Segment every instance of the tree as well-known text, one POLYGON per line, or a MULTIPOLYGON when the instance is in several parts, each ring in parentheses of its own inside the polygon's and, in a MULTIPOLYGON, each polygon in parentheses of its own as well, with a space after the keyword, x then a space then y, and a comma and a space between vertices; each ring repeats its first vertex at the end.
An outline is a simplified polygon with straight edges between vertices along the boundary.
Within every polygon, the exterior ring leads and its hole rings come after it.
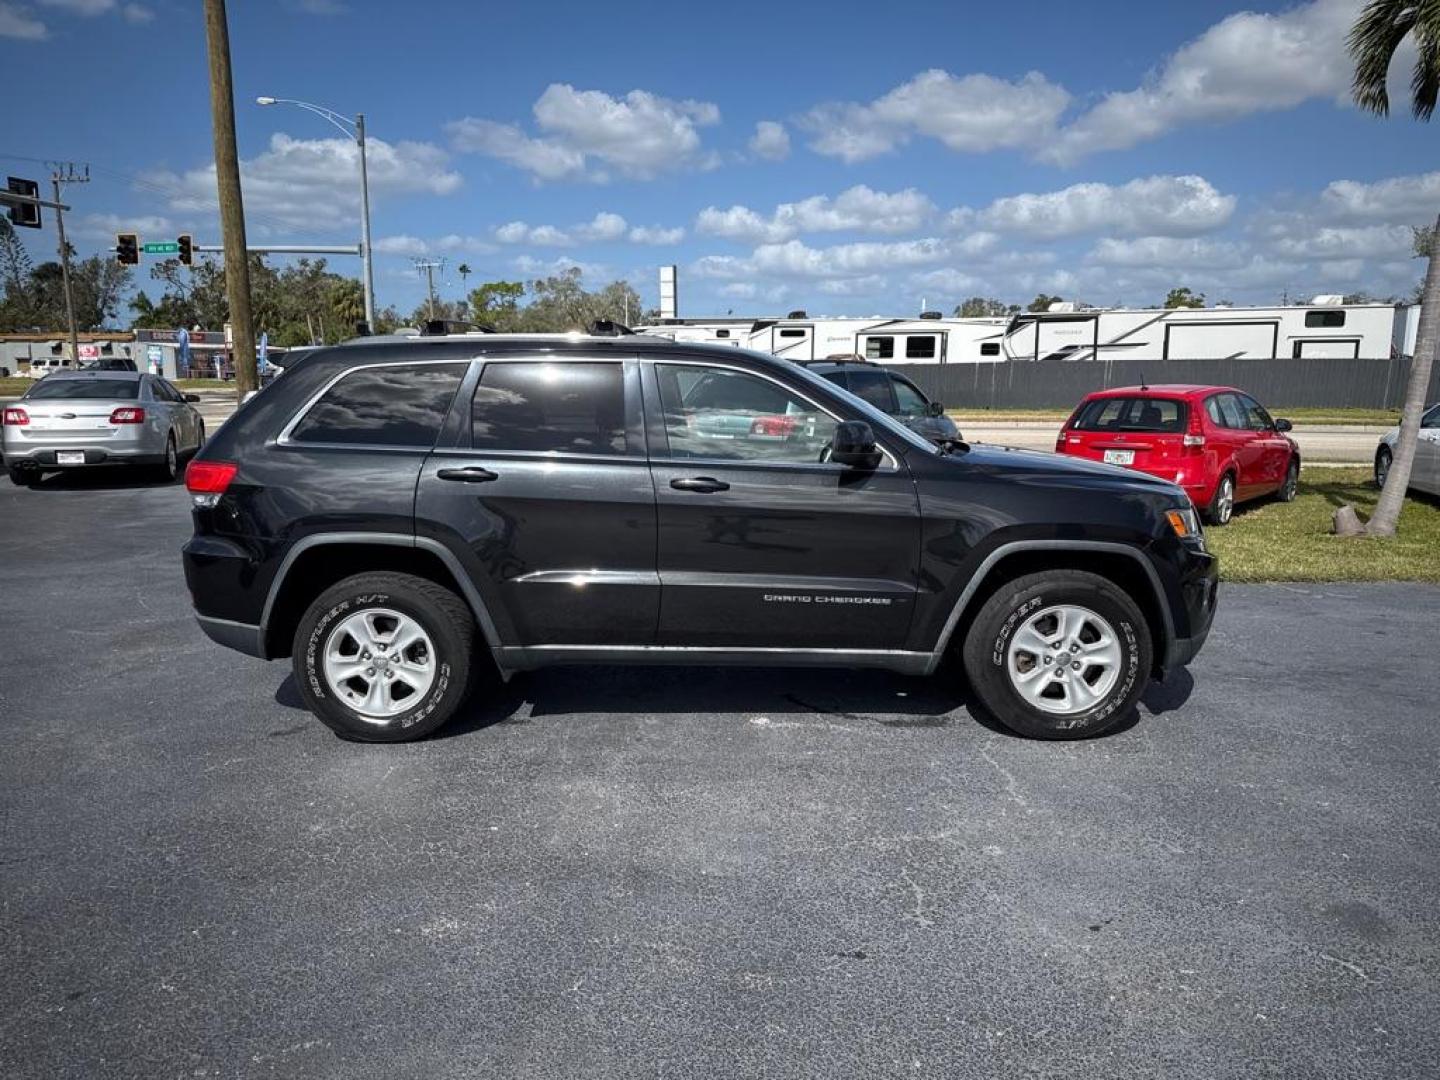
POLYGON ((967 318, 1003 316, 1010 312, 1008 307, 1001 301, 991 298, 984 298, 976 296, 966 299, 953 310, 956 317, 967 318))
MULTIPOLYGON (((1440 97, 1440 4, 1413 0, 1369 0, 1353 24, 1347 44, 1356 68, 1351 93, 1358 107, 1384 117, 1389 115, 1388 75, 1395 54, 1404 41, 1412 35, 1418 48, 1411 79, 1411 110, 1415 119, 1428 122, 1440 97)), ((1391 536, 1395 533, 1413 465, 1421 415, 1440 336, 1440 263, 1431 241, 1440 225, 1440 215, 1430 232, 1416 231, 1415 256, 1428 258, 1416 348, 1408 378, 1399 433, 1386 485, 1363 532, 1371 536, 1391 536)), ((1345 508, 1337 512, 1336 531, 1354 532, 1340 520, 1345 508)))
POLYGON ((1163 305, 1164 309, 1176 309, 1181 308, 1196 309, 1205 307, 1205 295, 1201 293, 1194 293, 1187 287, 1174 287, 1168 293, 1163 305))
POLYGON ((507 281, 485 282, 470 293, 468 299, 471 319, 503 332, 517 330, 518 305, 525 292, 524 283, 507 281))
POLYGON ((462 262, 457 268, 457 272, 462 279, 462 290, 465 286, 468 276, 473 272, 468 263, 462 262))
MULTIPOLYGON (((0 218, 0 330, 51 330, 67 324, 63 271, 59 262, 51 261, 32 266, 9 221, 0 218)), ((131 274, 128 268, 111 259, 96 255, 72 264, 71 285, 77 330, 88 331, 113 326, 119 313, 121 295, 130 288, 131 274)))
POLYGON ((1048 310, 1051 304, 1063 302, 1063 298, 1059 296, 1050 296, 1041 292, 1027 307, 1028 312, 1044 312, 1048 310))

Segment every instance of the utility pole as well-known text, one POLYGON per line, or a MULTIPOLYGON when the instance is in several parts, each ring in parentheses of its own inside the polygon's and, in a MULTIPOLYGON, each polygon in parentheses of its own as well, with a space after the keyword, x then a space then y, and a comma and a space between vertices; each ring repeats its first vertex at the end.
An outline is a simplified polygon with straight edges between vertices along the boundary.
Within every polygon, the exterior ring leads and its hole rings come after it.
POLYGON ((78 335, 74 307, 71 279, 69 248, 64 231, 61 192, 61 183, 85 183, 89 181, 88 166, 83 174, 77 173, 73 164, 66 164, 63 168, 57 164, 52 172, 52 176, 60 259, 72 363, 75 367, 79 368, 78 335))
POLYGON ((256 349, 251 312, 249 270, 236 141, 228 27, 224 0, 205 0, 205 17, 209 58, 212 122, 228 301, 233 344, 232 361, 235 369, 237 392, 240 397, 257 388, 256 349))
POLYGON ((418 272, 423 270, 426 274, 428 295, 427 315, 429 319, 435 319, 435 311, 436 295, 434 283, 434 270, 439 269, 443 272, 444 261, 424 261, 417 260, 414 264, 418 272))

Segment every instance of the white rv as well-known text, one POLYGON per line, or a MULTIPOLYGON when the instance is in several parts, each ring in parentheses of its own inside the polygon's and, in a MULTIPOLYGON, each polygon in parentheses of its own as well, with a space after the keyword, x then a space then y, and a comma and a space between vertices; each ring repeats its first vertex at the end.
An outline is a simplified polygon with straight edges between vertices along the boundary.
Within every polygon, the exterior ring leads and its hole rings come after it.
POLYGON ((886 364, 999 362, 1005 359, 1001 344, 1008 324, 1005 318, 943 318, 933 312, 917 319, 855 318, 810 318, 803 312, 793 312, 786 317, 754 318, 666 319, 636 330, 677 340, 732 345, 803 361, 855 355, 886 364))
POLYGON ((1321 296, 1307 306, 1180 309, 1078 309, 1073 305, 1053 305, 1048 312, 1019 314, 1012 319, 1004 335, 1004 355, 1011 360, 1064 359, 1076 360, 1130 358, 1149 360, 1228 358, 1382 358, 1392 355, 1398 312, 1392 304, 1343 304, 1338 297, 1321 296))

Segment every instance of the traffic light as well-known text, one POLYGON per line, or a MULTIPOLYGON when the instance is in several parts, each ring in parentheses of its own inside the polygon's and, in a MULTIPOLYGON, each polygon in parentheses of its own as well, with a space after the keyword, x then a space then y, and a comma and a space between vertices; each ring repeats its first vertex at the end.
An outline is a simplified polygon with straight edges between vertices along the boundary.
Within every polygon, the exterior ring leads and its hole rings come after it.
POLYGON ((118 262, 125 265, 138 265, 140 260, 139 243, 139 238, 137 234, 117 234, 116 254, 118 262))
POLYGON ((178 258, 181 263, 187 265, 191 265, 193 261, 193 243, 192 236, 187 234, 183 234, 178 237, 178 258))
MULTIPOLYGON (((41 228, 41 207, 33 204, 11 204, 8 209, 9 220, 14 226, 37 228, 41 228)), ((36 181, 10 176, 6 187, 9 192, 39 199, 39 186, 36 181)))

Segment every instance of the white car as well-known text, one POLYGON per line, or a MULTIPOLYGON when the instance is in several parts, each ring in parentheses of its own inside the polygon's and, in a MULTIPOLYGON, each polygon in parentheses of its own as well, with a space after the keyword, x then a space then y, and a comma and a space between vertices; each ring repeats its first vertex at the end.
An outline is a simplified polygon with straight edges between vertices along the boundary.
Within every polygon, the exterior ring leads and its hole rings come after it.
MULTIPOLYGON (((1420 429, 1418 433, 1414 461, 1409 483, 1409 488, 1440 496, 1440 404, 1432 404, 1422 415, 1420 429)), ((1399 430, 1396 426, 1382 437, 1375 456, 1374 473, 1377 486, 1383 487, 1391 466, 1399 430)))

